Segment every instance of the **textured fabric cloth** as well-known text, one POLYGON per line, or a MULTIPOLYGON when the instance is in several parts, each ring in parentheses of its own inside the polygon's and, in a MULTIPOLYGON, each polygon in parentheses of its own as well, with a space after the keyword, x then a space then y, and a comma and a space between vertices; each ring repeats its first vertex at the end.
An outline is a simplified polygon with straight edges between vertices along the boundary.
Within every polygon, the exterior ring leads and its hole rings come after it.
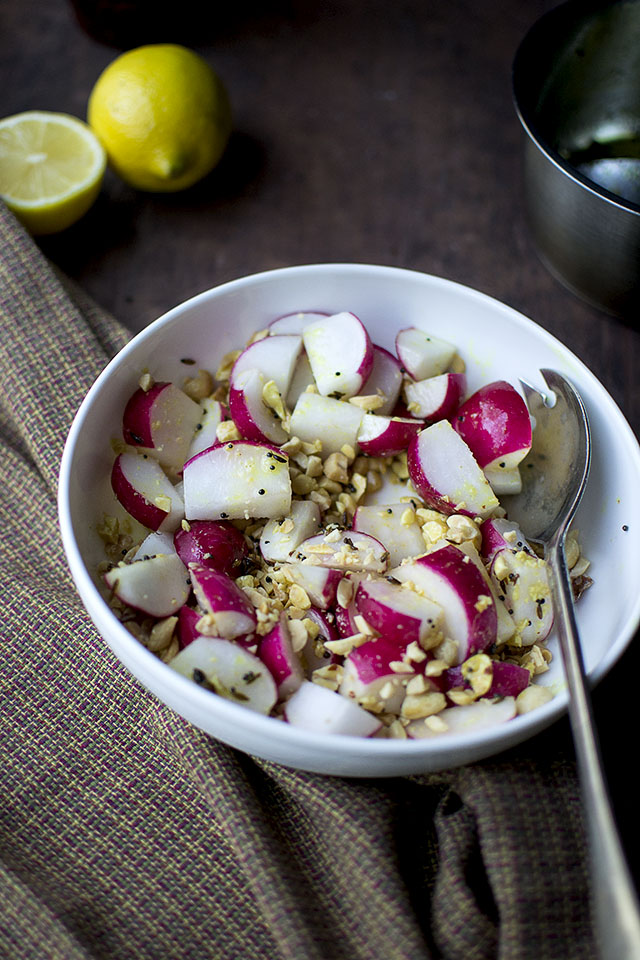
POLYGON ((296 772, 240 754, 197 731, 140 687, 100 639, 75 592, 59 540, 56 511, 57 471, 66 434, 83 395, 110 357, 126 342, 127 333, 57 273, 5 209, 0 210, 0 328, 1 598, 0 956, 4 958, 168 960, 196 957, 223 960, 378 960, 588 959, 595 956, 589 920, 583 823, 571 750, 564 723, 508 755, 445 773, 388 780, 349 780, 296 772))

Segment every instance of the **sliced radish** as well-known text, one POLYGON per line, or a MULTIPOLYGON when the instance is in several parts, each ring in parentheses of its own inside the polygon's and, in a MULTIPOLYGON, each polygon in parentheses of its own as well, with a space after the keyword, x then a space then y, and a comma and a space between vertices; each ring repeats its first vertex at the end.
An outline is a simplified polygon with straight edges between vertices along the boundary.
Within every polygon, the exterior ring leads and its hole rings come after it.
POLYGON ((258 656, 269 670, 275 680, 280 700, 285 700, 298 689, 304 678, 303 668, 298 657, 293 649, 286 615, 282 615, 274 628, 261 639, 258 650, 258 656))
POLYGON ((183 649, 195 640, 202 635, 197 629, 197 624, 202 616, 202 612, 198 611, 191 607, 185 605, 180 608, 178 615, 178 637, 180 648, 183 649))
POLYGON ((249 370, 257 370, 261 372, 265 382, 274 381, 279 392, 284 397, 288 391, 295 366, 302 349, 302 338, 297 335, 284 335, 275 337, 266 337, 251 344, 245 348, 235 362, 231 372, 230 381, 230 387, 236 387, 239 375, 249 370))
POLYGON ((530 450, 532 441, 531 419, 525 401, 515 388, 505 381, 495 381, 480 388, 461 405, 452 421, 454 428, 468 445, 481 468, 486 469, 510 469, 517 466, 530 450))
POLYGON ((229 389, 229 409, 233 421, 243 437, 248 440, 284 444, 288 438, 275 411, 266 405, 263 400, 263 390, 266 380, 258 369, 245 369, 236 376, 229 389))
POLYGON ((312 639, 310 635, 301 652, 300 656, 308 678, 309 678, 314 670, 325 666, 339 659, 337 655, 333 654, 323 646, 325 642, 339 640, 339 635, 335 627, 324 613, 313 607, 305 612, 305 616, 318 626, 318 636, 312 639))
POLYGON ((419 421, 394 417, 388 417, 375 414, 364 414, 357 437, 357 443, 363 453, 374 456, 393 456, 406 450, 411 440, 425 425, 419 421))
POLYGON ((144 454, 132 453, 122 453, 117 456, 114 462, 111 475, 111 486, 117 498, 127 512, 143 525, 155 531, 171 532, 177 528, 184 517, 184 504, 157 460, 144 454))
POLYGON ((450 418, 458 408, 466 392, 466 376, 462 373, 445 373, 430 378, 405 384, 404 394, 408 410, 413 417, 431 422, 450 418))
POLYGON ((402 330, 397 334, 395 344, 398 357, 407 373, 415 380, 422 380, 442 374, 448 369, 456 353, 455 345, 436 337, 417 327, 410 327, 402 330))
POLYGON ((269 562, 282 562, 286 561, 303 540, 317 533, 320 526, 320 509, 315 502, 308 500, 293 500, 290 512, 284 519, 270 520, 265 524, 260 539, 260 551, 265 560, 269 562))
POLYGON ((229 639, 249 634, 255 631, 256 617, 254 608, 245 593, 226 575, 197 563, 189 563, 189 571, 195 596, 201 608, 210 619, 206 632, 200 625, 200 632, 229 639))
POLYGON ((370 736, 380 729, 381 721, 351 700, 327 688, 305 680, 296 692, 290 697, 285 706, 285 717, 290 724, 315 733, 364 737, 370 736))
POLYGON ((358 611, 353 600, 345 607, 337 605, 334 610, 335 620, 339 635, 344 638, 352 636, 360 632, 354 618, 358 615, 358 611))
POLYGON ((373 347, 365 327, 353 313, 343 312, 319 320, 305 328, 302 336, 305 348, 319 393, 325 396, 334 396, 339 399, 351 397, 359 392, 371 372, 373 364, 373 347))
MULTIPOLYGON (((512 663, 500 661, 492 661, 492 678, 491 685, 487 693, 480 699, 510 696, 516 697, 529 686, 531 675, 528 669, 512 663)), ((461 665, 447 669, 443 675, 447 690, 454 688, 471 689, 471 684, 464 678, 461 665)))
POLYGON ((484 468, 484 474, 495 494, 499 496, 508 495, 514 495, 520 493, 522 489, 522 479, 519 466, 515 466, 510 468, 503 467, 499 463, 497 466, 484 468))
POLYGON ((401 582, 411 582, 417 591, 438 604, 443 610, 445 635, 454 640, 458 650, 457 662, 461 663, 474 653, 484 651, 497 641, 497 615, 495 605, 484 578, 473 562, 467 558, 454 545, 447 545, 419 558, 404 563, 390 571, 390 575, 401 582))
POLYGON ((345 659, 343 665, 343 677, 339 689, 339 693, 360 703, 374 704, 382 710, 394 713, 399 711, 405 696, 407 681, 416 674, 409 669, 401 673, 393 669, 392 665, 401 662, 402 648, 384 636, 368 641, 353 649, 345 659))
POLYGON ((288 466, 288 457, 276 448, 249 441, 235 441, 217 445, 202 452, 185 464, 184 475, 185 512, 188 520, 283 517, 291 510, 291 484, 288 466))
POLYGON ((133 557, 134 561, 142 559, 147 559, 154 556, 176 554, 174 543, 173 534, 166 533, 151 532, 143 541, 133 557))
POLYGON ((426 428, 412 440, 407 453, 407 462, 410 479, 417 492, 427 504, 446 514, 459 513, 469 516, 486 518, 499 506, 499 502, 469 448, 447 420, 442 420, 426 428))
POLYGON ((211 446, 217 442, 217 429, 219 425, 225 418, 225 409, 221 403, 210 396, 201 401, 201 413, 199 421, 196 426, 194 436, 186 456, 185 461, 211 446))
POLYGON ((249 552, 249 547, 242 533, 231 524, 225 521, 195 520, 188 524, 186 529, 179 529, 174 535, 173 541, 177 552, 185 565, 195 562, 228 575, 239 575, 238 568, 249 552))
POLYGON ((467 705, 448 707, 437 714, 438 726, 432 726, 424 720, 416 720, 409 723, 405 730, 409 737, 418 739, 443 736, 454 734, 466 734, 484 730, 511 720, 516 714, 515 698, 506 696, 504 699, 495 701, 485 700, 479 700, 467 705))
POLYGON ((278 699, 276 685, 269 671, 258 658, 232 641, 215 637, 198 637, 172 659, 169 666, 177 672, 223 697, 259 713, 268 715, 278 699))
POLYGON ((125 604, 150 616, 161 618, 176 614, 187 600, 190 592, 187 569, 175 553, 168 555, 159 555, 113 568, 104 575, 105 582, 112 592, 125 604))
POLYGON ((272 321, 268 326, 269 335, 295 334, 301 335, 306 327, 315 322, 329 315, 323 312, 301 311, 279 317, 272 321))
POLYGON ((201 407, 171 382, 155 383, 148 391, 138 388, 130 398, 125 408, 123 418, 123 435, 126 443, 142 448, 157 459, 160 464, 173 473, 180 473, 186 459, 201 413, 201 407))
POLYGON ((306 391, 308 387, 315 387, 315 382, 311 368, 306 353, 302 353, 298 361, 294 370, 289 389, 284 399, 287 410, 293 410, 299 398, 306 391))
POLYGON ((396 647, 405 647, 413 641, 418 641, 426 648, 434 646, 443 639, 443 612, 441 607, 426 596, 422 596, 411 590, 382 579, 380 580, 362 580, 359 584, 355 597, 355 605, 358 611, 373 628, 396 647))
POLYGON ((340 450, 346 444, 356 449, 357 445, 357 438, 364 412, 356 406, 336 399, 306 392, 300 395, 291 416, 291 434, 304 441, 312 442, 321 440, 323 457, 340 450))
POLYGON ((336 570, 294 562, 282 566, 283 570, 287 571, 292 580, 304 589, 312 603, 320 609, 325 610, 332 606, 335 600, 337 588, 343 574, 336 570))
POLYGON ((320 534, 303 541, 295 551, 295 559, 303 564, 325 567, 345 571, 363 571, 367 573, 384 573, 388 565, 388 552, 382 543, 369 535, 350 530, 340 531, 335 539, 331 534, 320 534))
POLYGON ((377 413, 382 416, 390 416, 394 410, 402 387, 402 369, 399 360, 383 347, 373 344, 373 366, 368 378, 361 389, 360 393, 366 396, 373 395, 384 397, 384 403, 377 409, 377 413))
POLYGON ((518 525, 507 520, 498 518, 482 524, 483 541, 482 552, 490 564, 490 574, 499 597, 504 603, 515 624, 515 636, 517 641, 525 646, 544 640, 552 629, 554 617, 546 563, 534 553, 524 537, 518 525))
MULTIPOLYGON (((481 574, 494 601, 497 617, 497 628, 496 643, 501 644, 509 642, 514 636, 516 630, 515 623, 501 599, 501 595, 489 573, 475 545, 468 540, 454 546, 471 560, 481 574)), ((439 546, 445 546, 447 541, 443 541, 439 546)))
POLYGON ((389 566, 396 566, 404 559, 421 555, 426 551, 425 541, 420 526, 415 518, 415 514, 410 503, 393 503, 376 505, 358 505, 353 520, 353 529, 370 535, 382 542, 389 553, 389 566))

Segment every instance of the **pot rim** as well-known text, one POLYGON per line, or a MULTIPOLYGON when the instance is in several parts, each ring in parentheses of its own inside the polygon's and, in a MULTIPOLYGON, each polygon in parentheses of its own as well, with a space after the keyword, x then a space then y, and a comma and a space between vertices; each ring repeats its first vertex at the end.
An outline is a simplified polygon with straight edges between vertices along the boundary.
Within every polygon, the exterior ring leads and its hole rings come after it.
POLYGON ((591 19, 603 11, 622 4, 640 3, 640 0, 615 0, 607 2, 596 0, 589 2, 582 0, 565 0, 567 1, 547 12, 535 21, 523 38, 516 51, 512 66, 512 90, 515 109, 521 125, 532 142, 559 171, 590 193, 612 205, 636 216, 640 216, 640 204, 623 198, 582 174, 559 153, 541 133, 537 125, 535 112, 527 95, 528 74, 527 65, 540 59, 533 54, 543 48, 545 36, 548 36, 552 24, 557 26, 557 22, 577 26, 591 19))

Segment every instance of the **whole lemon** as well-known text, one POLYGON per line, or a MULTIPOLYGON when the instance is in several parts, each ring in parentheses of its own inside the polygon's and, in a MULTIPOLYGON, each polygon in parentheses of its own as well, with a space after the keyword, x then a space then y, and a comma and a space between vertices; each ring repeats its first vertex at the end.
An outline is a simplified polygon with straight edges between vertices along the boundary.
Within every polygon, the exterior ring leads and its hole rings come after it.
POLYGON ((231 110, 227 92, 221 80, 205 60, 193 51, 176 44, 152 44, 127 51, 111 62, 99 77, 90 95, 88 106, 88 121, 105 148, 111 167, 125 182, 140 190, 160 192, 182 190, 200 180, 217 164, 225 149, 231 130, 231 110))

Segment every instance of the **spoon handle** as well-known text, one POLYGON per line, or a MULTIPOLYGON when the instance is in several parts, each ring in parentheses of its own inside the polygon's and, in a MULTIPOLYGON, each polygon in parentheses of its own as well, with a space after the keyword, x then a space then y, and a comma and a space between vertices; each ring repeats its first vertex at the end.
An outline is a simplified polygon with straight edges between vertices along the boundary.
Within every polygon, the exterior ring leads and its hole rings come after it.
POLYGON ((572 589, 565 556, 565 530, 561 529, 546 550, 555 615, 555 623, 559 637, 569 694, 569 710, 590 844, 592 895, 596 936, 602 960, 640 960, 640 913, 634 884, 623 852, 606 785, 574 613, 572 589))

